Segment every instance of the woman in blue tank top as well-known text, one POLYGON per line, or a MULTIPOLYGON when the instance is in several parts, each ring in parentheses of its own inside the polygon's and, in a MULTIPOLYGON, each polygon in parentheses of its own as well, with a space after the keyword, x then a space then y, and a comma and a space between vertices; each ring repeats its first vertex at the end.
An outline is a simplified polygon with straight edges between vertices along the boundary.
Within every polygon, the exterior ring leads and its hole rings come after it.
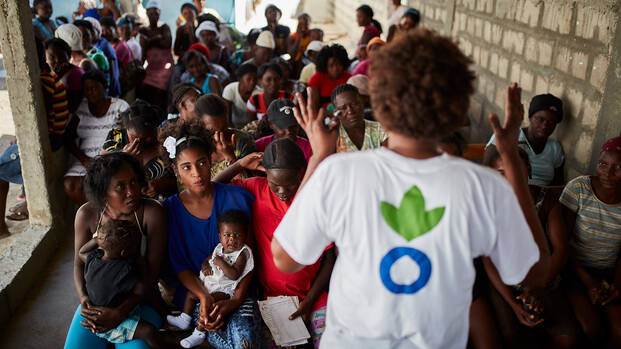
POLYGON ((183 59, 185 67, 192 77, 190 81, 201 88, 202 92, 205 94, 211 94, 221 95, 221 87, 220 82, 216 76, 210 72, 210 70, 207 59, 203 54, 195 50, 190 50, 184 55, 183 59))

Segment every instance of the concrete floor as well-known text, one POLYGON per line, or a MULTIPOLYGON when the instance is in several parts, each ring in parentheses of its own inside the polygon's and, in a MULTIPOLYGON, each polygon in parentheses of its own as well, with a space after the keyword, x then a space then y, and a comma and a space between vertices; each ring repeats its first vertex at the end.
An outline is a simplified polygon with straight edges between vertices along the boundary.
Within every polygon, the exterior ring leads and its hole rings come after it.
POLYGON ((68 238, 60 247, 54 257, 50 260, 48 269, 42 273, 40 282, 34 286, 20 307, 19 313, 6 328, 0 330, 0 348, 20 349, 63 348, 67 331, 78 301, 73 284, 73 238, 68 238))

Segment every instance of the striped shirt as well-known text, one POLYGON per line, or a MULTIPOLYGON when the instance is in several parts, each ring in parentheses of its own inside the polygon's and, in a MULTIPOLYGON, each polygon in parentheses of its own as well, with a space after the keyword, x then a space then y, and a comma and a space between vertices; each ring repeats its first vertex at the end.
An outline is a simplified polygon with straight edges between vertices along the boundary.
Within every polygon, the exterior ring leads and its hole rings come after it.
POLYGON ((48 129, 48 133, 56 135, 63 135, 66 127, 69 115, 67 92, 65 87, 60 78, 55 74, 46 70, 41 72, 40 77, 44 95, 51 103, 48 107, 47 113, 48 129))
POLYGON ((589 176, 581 176, 569 182, 566 186, 560 198, 562 204, 577 214, 574 230, 570 237, 570 243, 574 250, 579 263, 587 267, 598 269, 614 269, 621 245, 621 203, 615 204, 607 204, 598 199, 591 185, 591 180, 589 176))

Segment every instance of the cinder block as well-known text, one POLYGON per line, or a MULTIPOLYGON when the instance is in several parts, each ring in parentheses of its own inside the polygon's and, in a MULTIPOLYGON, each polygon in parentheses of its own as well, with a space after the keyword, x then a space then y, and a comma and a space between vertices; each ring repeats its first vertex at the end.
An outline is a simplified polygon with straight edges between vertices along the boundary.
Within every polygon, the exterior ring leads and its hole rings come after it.
POLYGON ((549 89, 549 85, 548 78, 542 75, 540 75, 536 77, 536 81, 535 94, 543 94, 548 93, 549 89))
POLYGON ((566 98, 568 110, 574 117, 578 116, 581 110, 582 106, 583 98, 584 98, 583 94, 579 89, 569 88, 567 91, 566 98))
POLYGON ((483 68, 487 69, 488 67, 489 55, 489 51, 483 47, 481 47, 480 52, 480 54, 479 65, 483 68))
POLYGON ((610 60, 610 56, 601 54, 596 56, 595 56, 591 73, 590 83, 595 87, 601 92, 603 92, 605 87, 605 81, 608 69, 608 67, 610 60))
POLYGON ((550 80, 549 89, 549 93, 554 95, 560 98, 563 94, 564 92, 565 86, 563 82, 558 80, 559 79, 553 79, 555 80, 550 80))
POLYGON ((506 96, 506 86, 498 86, 496 90, 495 103, 501 110, 505 110, 506 96))
POLYGON ((495 45, 500 45, 501 41, 502 41, 503 33, 504 29, 499 25, 495 24, 492 24, 492 43, 495 45))
POLYGON ((583 105, 582 120, 581 122, 583 126, 589 129, 594 129, 597 125, 599 113, 602 105, 601 99, 597 99, 585 98, 583 105))
POLYGON ((508 58, 501 56, 499 57, 498 66, 498 76, 506 80, 508 76, 509 60, 508 58))
POLYGON ((535 27, 538 25, 538 21, 540 12, 543 2, 532 0, 522 0, 514 2, 514 3, 517 8, 516 13, 516 20, 529 25, 531 27, 535 27))
POLYGON ((593 143, 594 137, 593 132, 582 132, 578 140, 573 148, 573 153, 576 161, 583 166, 587 166, 590 159, 591 151, 593 143))
POLYGON ((478 18, 476 18, 475 21, 475 35, 478 37, 483 37, 483 23, 482 19, 478 18))
POLYGON ((607 45, 611 43, 619 19, 618 12, 612 8, 608 8, 604 6, 593 6, 590 2, 586 2, 586 4, 577 4, 576 19, 576 35, 588 39, 596 39, 607 45))
POLYGON ((459 39, 459 45, 463 52, 466 56, 471 56, 472 52, 472 43, 468 40, 462 37, 462 38, 459 39))
POLYGON ((493 0, 478 0, 476 9, 480 12, 484 12, 491 13, 493 10, 493 0))
POLYGON ((485 90, 485 94, 490 102, 495 100, 495 90, 496 92, 494 81, 492 80, 488 80, 485 90))
POLYGON ((467 17, 467 27, 466 29, 469 34, 474 36, 475 34, 475 23, 474 18, 470 17, 467 17))
POLYGON ((539 64, 545 66, 551 66, 552 62, 552 58, 553 44, 554 43, 542 40, 538 40, 538 50, 539 64))
POLYGON ((497 0, 496 3, 496 11, 495 13, 498 18, 503 19, 510 20, 514 20, 515 18, 515 7, 511 5, 513 4, 513 0, 497 0))
POLYGON ((526 41, 526 49, 524 54, 527 60, 534 62, 537 62, 538 58, 538 46, 537 39, 534 37, 528 37, 526 41))
POLYGON ((559 47, 557 50, 555 58, 555 67, 560 70, 566 73, 570 72, 569 71, 569 68, 572 60, 572 56, 569 48, 565 47, 559 47))
POLYGON ((542 26, 547 29, 558 32, 562 34, 569 34, 571 29, 571 19, 573 11, 574 2, 559 0, 549 0, 544 2, 544 10, 542 26))
POLYGON ((580 79, 585 79, 587 70, 588 60, 588 53, 578 51, 573 53, 572 68, 572 74, 576 77, 580 79))
POLYGON ((513 62, 510 67, 511 71, 510 79, 510 83, 517 82, 519 83, 520 80, 521 66, 519 63, 515 62, 513 62))
POLYGON ((479 46, 473 45, 473 51, 472 58, 473 60, 476 64, 480 65, 480 48, 479 46))
POLYGON ((533 91, 534 79, 533 73, 527 69, 521 69, 520 71, 520 75, 519 82, 522 88, 527 91, 533 91))
POLYGON ((492 53, 490 57, 489 67, 489 71, 494 74, 497 75, 498 73, 498 58, 499 58, 497 53, 492 53))
POLYGON ((486 42, 491 43, 492 33, 491 34, 491 29, 492 27, 490 22, 488 21, 484 21, 483 28, 483 37, 486 42))

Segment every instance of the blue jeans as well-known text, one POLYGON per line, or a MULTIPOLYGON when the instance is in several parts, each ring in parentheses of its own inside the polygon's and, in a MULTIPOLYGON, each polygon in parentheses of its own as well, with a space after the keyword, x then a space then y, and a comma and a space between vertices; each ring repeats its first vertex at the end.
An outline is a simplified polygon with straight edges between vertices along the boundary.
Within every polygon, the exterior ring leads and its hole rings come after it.
MULTIPOLYGON (((260 336, 261 317, 256 300, 252 298, 247 298, 242 305, 230 314, 223 329, 216 332, 206 332, 207 335, 206 340, 214 347, 218 349, 234 349, 259 348, 260 336)), ((195 308, 193 319, 193 325, 196 326, 199 314, 199 303, 195 308)))
MULTIPOLYGON (((108 345, 108 341, 97 336, 79 323, 85 320, 80 314, 81 310, 81 306, 78 307, 71 323, 67 336, 64 348, 67 349, 106 349, 108 345)), ((141 306, 140 318, 152 324, 158 329, 162 326, 163 320, 155 310, 148 306, 141 306)), ((115 344, 116 349, 149 349, 149 347, 145 341, 141 339, 135 339, 122 344, 115 344)))

